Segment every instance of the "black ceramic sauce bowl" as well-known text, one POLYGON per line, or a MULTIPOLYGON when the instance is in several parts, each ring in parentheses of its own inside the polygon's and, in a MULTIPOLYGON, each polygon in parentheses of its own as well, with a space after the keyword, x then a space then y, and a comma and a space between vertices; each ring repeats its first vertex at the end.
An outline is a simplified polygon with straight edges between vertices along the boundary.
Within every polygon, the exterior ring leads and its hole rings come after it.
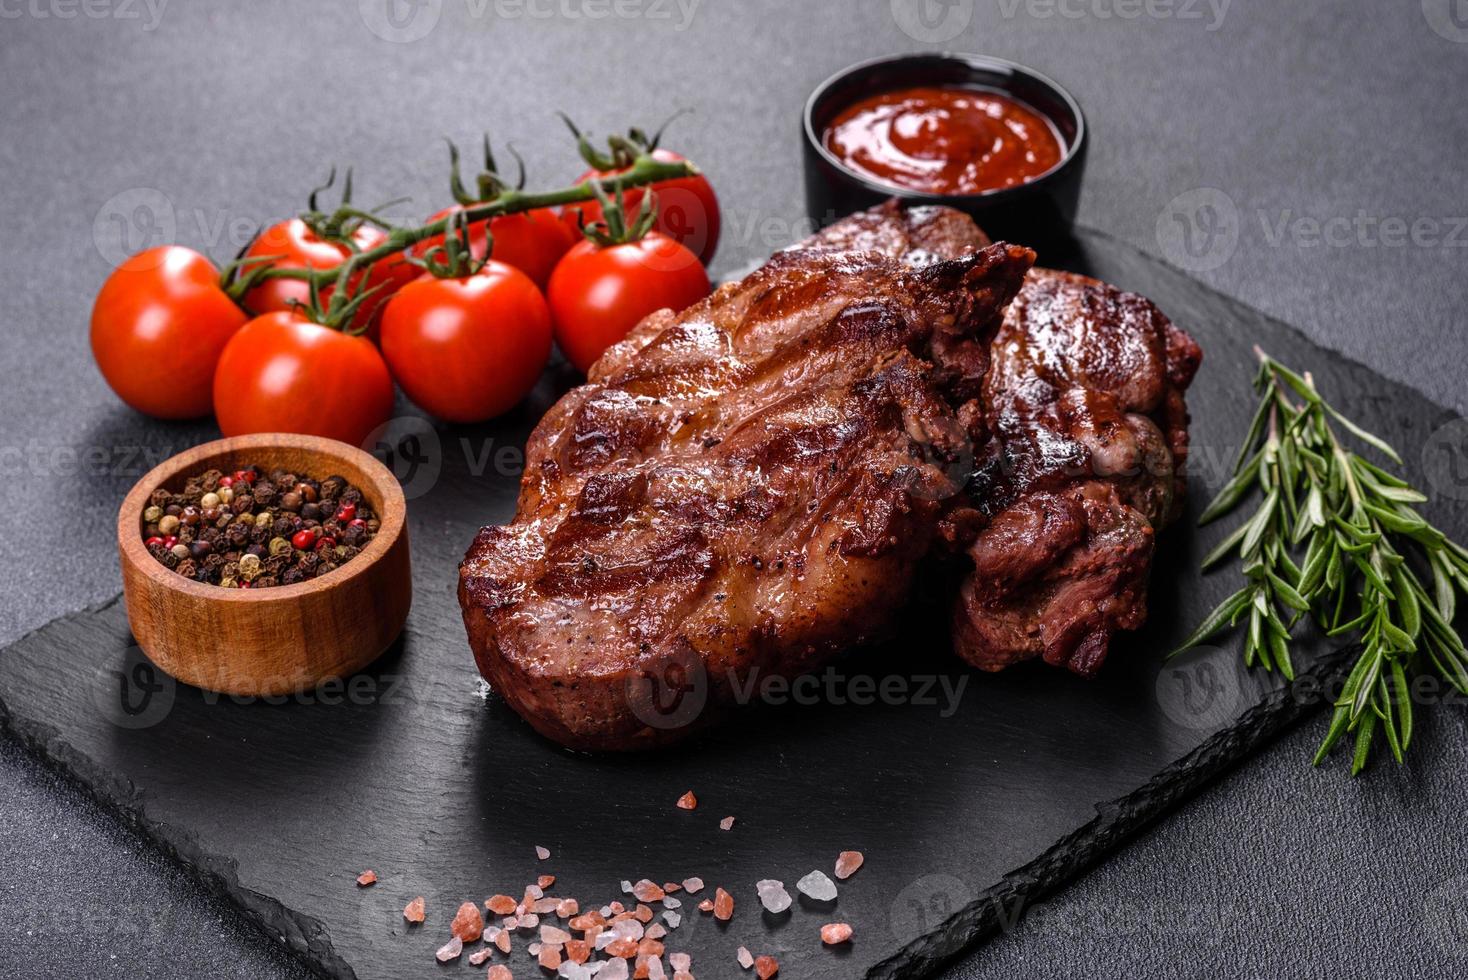
POLYGON ((1076 99, 1048 77, 1018 64, 986 56, 950 53, 887 56, 857 64, 838 72, 816 88, 805 104, 802 122, 807 211, 812 219, 822 225, 895 196, 920 204, 943 204, 969 213, 991 237, 1038 247, 1064 240, 1074 222, 1087 146, 1086 124, 1076 99), (937 195, 913 191, 873 179, 849 168, 825 146, 825 134, 833 119, 853 102, 883 92, 911 86, 947 86, 951 85, 999 92, 1017 100, 1049 119, 1062 142, 1062 158, 1051 170, 1021 185, 973 194, 937 195))

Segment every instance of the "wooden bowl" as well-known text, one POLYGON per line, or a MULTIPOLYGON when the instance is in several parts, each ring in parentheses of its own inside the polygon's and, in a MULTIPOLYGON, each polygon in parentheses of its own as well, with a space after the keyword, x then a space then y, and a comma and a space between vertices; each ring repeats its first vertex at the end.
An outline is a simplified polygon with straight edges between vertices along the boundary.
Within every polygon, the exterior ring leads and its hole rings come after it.
POLYGON ((151 470, 127 495, 119 513, 118 538, 127 613, 136 642, 154 663, 176 679, 201 688, 241 696, 282 695, 308 690, 326 680, 351 675, 379 657, 401 633, 412 600, 405 498, 393 474, 372 456, 346 443, 310 436, 268 433, 217 440, 180 453, 151 470), (146 551, 142 515, 155 489, 181 490, 187 478, 213 468, 230 472, 251 464, 267 469, 278 467, 317 479, 339 474, 359 489, 380 520, 380 530, 359 554, 321 578, 257 590, 228 589, 187 579, 164 567, 146 551))

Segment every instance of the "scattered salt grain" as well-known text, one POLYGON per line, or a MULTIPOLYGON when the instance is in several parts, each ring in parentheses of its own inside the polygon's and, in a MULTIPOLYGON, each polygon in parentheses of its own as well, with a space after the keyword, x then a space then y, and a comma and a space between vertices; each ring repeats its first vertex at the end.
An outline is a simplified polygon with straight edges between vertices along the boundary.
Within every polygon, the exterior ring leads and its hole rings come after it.
POLYGON ((513 975, 509 968, 501 964, 497 964, 490 967, 486 980, 513 980, 513 975))
POLYGON ((702 879, 697 877, 692 877, 682 882, 682 886, 685 891, 689 893, 696 893, 704 888, 704 883, 702 879))
POLYGON ((537 886, 542 889, 550 887, 553 885, 556 879, 554 875, 540 875, 537 881, 537 886))
POLYGON ((477 941, 482 937, 484 929, 484 923, 482 914, 475 903, 465 901, 459 908, 451 924, 450 930, 452 935, 464 942, 469 943, 477 941))
POLYGON ((557 927, 543 924, 540 928, 540 937, 542 942, 558 946, 563 945, 570 941, 572 938, 571 934, 557 927))
POLYGON ((648 980, 666 980, 666 974, 660 958, 656 957, 652 957, 647 960, 648 980))
POLYGON ((458 936, 454 936, 435 953, 436 957, 439 962, 448 962, 457 958, 462 954, 463 948, 463 941, 458 936))
POLYGON ((864 864, 864 857, 861 851, 844 851, 839 854, 835 867, 835 874, 837 879, 844 880, 856 872, 864 864))
POLYGON ((766 955, 756 958, 754 965, 759 980, 768 980, 779 972, 779 965, 777 960, 770 956, 766 955))
POLYGON ((844 923, 831 923, 821 927, 820 934, 823 943, 827 945, 836 945, 847 942, 851 938, 853 931, 851 925, 844 923))
POLYGON ((474 966, 479 966, 484 964, 493 953, 493 949, 488 947, 484 947, 471 954, 468 958, 468 962, 474 966))
POLYGON ((731 830, 736 819, 732 816, 726 816, 719 821, 720 830, 727 831, 731 830))
POLYGON ((665 896, 662 902, 665 908, 671 908, 675 909, 681 907, 681 901, 670 896, 665 896))
POLYGON ((671 911, 663 911, 663 917, 669 927, 674 929, 678 928, 681 923, 681 917, 678 913, 671 911))
POLYGON ((627 960, 618 958, 606 962, 595 974, 600 980, 628 980, 629 970, 627 960))
POLYGON ((565 918, 576 916, 579 910, 579 903, 574 899, 563 899, 557 905, 555 910, 558 917, 565 918))
POLYGON ((734 898, 721 887, 716 890, 716 894, 712 909, 715 917, 722 921, 729 921, 732 917, 734 909, 734 898))
POLYGON ((688 953, 674 953, 669 955, 669 965, 677 972, 688 972, 691 968, 691 957, 688 953))
POLYGON ((409 923, 420 924, 425 920, 425 900, 421 895, 411 900, 405 907, 403 911, 403 916, 409 923))
POLYGON ((792 905, 792 899, 781 881, 770 879, 758 881, 756 888, 760 901, 766 911, 776 914, 785 912, 792 905))
POLYGON ((837 897, 837 887, 825 873, 819 870, 813 870, 798 881, 797 890, 814 901, 827 902, 834 901, 837 897))
POLYGON ((740 946, 737 951, 736 956, 738 962, 743 969, 748 970, 753 966, 754 960, 752 955, 745 946, 740 946))
POLYGON ((703 899, 698 906, 699 911, 707 913, 713 911, 715 907, 715 902, 711 899, 703 899))
POLYGON ((512 948, 511 933, 506 930, 502 930, 494 937, 494 943, 497 949, 506 954, 510 953, 512 948))
POLYGON ((681 889, 681 885, 676 882, 666 882, 663 886, 665 892, 671 893, 679 891, 681 889))
POLYGON ((562 956, 559 947, 548 946, 541 949, 537 955, 539 965, 544 969, 553 971, 558 969, 562 962, 562 956))
POLYGON ((370 869, 364 871, 356 877, 356 882, 359 887, 368 887, 376 883, 378 880, 376 873, 370 869))
POLYGON ((551 852, 546 848, 536 844, 535 849, 538 860, 546 860, 551 856, 551 852))
POLYGON ((499 915, 509 915, 515 912, 516 906, 515 900, 506 895, 496 895, 485 901, 485 906, 492 912, 499 915))
MULTIPOLYGON (((654 923, 646 929, 644 935, 646 939, 660 940, 666 936, 668 931, 666 927, 660 923, 654 923)), ((671 913, 664 913, 665 917, 671 913)))
POLYGON ((677 808, 688 810, 694 810, 697 806, 697 798, 691 789, 681 796, 676 802, 677 808))
POLYGON ((633 889, 632 883, 628 880, 621 880, 620 885, 621 891, 625 894, 631 894, 633 889))
POLYGON ((647 879, 641 879, 632 889, 633 895, 640 901, 645 902, 660 901, 665 898, 665 893, 662 887, 647 879))

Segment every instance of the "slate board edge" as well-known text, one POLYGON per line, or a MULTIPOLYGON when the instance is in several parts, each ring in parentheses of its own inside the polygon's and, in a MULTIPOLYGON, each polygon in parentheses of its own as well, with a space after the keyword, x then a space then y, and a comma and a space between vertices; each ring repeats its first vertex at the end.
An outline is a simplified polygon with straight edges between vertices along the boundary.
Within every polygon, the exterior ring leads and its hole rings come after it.
MULTIPOLYGON (((355 971, 335 950, 323 923, 270 897, 239 885, 235 859, 210 853, 199 846, 195 836, 182 827, 150 819, 144 797, 131 780, 97 763, 70 745, 51 725, 13 715, 0 691, 0 730, 13 738, 45 766, 63 777, 107 812, 113 813, 145 842, 181 868, 211 894, 225 899, 271 943, 281 944, 314 971, 333 980, 356 980, 355 971)), ((105 612, 123 600, 121 593, 111 599, 60 617, 30 631, 0 651, 0 656, 55 625, 105 612)))
POLYGON ((1208 783, 1261 748, 1293 724, 1324 706, 1323 700, 1303 693, 1325 689, 1341 677, 1357 646, 1328 653, 1290 684, 1277 686, 1227 728, 1219 730, 1183 758, 1160 770, 1146 785, 1119 799, 1096 805, 1097 817, 1054 844, 1036 860, 1010 873, 935 929, 871 968, 865 975, 872 980, 913 980, 931 975, 935 970, 1021 920, 1024 911, 1035 902, 1061 889, 1202 789, 1208 783))

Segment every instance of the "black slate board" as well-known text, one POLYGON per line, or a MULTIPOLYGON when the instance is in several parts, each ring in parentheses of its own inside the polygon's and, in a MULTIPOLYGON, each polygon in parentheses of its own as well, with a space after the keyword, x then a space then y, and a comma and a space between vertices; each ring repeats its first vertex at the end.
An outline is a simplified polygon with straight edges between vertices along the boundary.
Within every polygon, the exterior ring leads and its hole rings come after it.
MULTIPOLYGON (((542 872, 558 875, 554 891, 593 904, 617 898, 619 880, 702 878, 735 894, 737 914, 727 927, 689 909, 668 948, 692 952, 698 977, 736 976, 735 947, 778 956, 784 977, 916 976, 1023 913, 1028 903, 1064 882, 1296 717, 1323 704, 1318 687, 1338 659, 1322 653, 1291 690, 1238 668, 1232 644, 1165 667, 1159 657, 1233 585, 1233 578, 1196 574, 1198 558, 1225 530, 1193 531, 1191 518, 1218 483, 1248 420, 1252 344, 1310 369, 1336 401, 1405 450, 1410 475, 1424 484, 1421 449, 1451 413, 1111 239, 1085 231, 1070 257, 1048 260, 1149 295, 1205 347, 1205 365, 1191 393, 1195 445, 1189 519, 1161 539, 1148 627, 1118 642, 1106 672, 1093 684, 1033 664, 994 677, 967 673, 948 656, 940 618, 917 609, 899 643, 853 654, 836 667, 853 696, 864 678, 903 678, 915 694, 931 677, 964 687, 955 712, 913 696, 904 703, 760 705, 697 741, 663 754, 609 759, 569 754, 539 739, 477 681, 454 601, 454 567, 476 527, 511 514, 524 435, 567 378, 549 379, 523 411, 493 427, 435 430, 411 417, 394 429, 395 463, 410 495, 417 600, 403 642, 351 685, 283 703, 240 703, 160 680, 132 647, 120 601, 57 620, 0 653, 0 718, 5 728, 75 778, 327 976, 381 978, 470 970, 463 962, 439 968, 432 959, 458 901, 518 891, 542 872), (759 911, 753 883, 766 877, 793 882, 813 867, 828 871, 839 849, 862 849, 868 862, 827 909, 799 900, 792 912, 773 918, 759 911), (838 952, 820 948, 817 927, 833 919, 852 923, 856 941, 838 952), (428 924, 407 930, 400 909, 415 894, 428 898, 428 924), (690 788, 701 798, 696 812, 677 810, 673 800, 690 788), (371 866, 382 881, 358 890, 353 876, 371 866), (730 833, 716 826, 725 814, 739 818, 730 833), (536 861, 535 844, 551 848, 551 860, 536 861)), ((1464 512, 1452 502, 1427 506, 1428 516, 1463 538, 1464 512)), ((539 975, 517 938, 516 975, 539 975)))

